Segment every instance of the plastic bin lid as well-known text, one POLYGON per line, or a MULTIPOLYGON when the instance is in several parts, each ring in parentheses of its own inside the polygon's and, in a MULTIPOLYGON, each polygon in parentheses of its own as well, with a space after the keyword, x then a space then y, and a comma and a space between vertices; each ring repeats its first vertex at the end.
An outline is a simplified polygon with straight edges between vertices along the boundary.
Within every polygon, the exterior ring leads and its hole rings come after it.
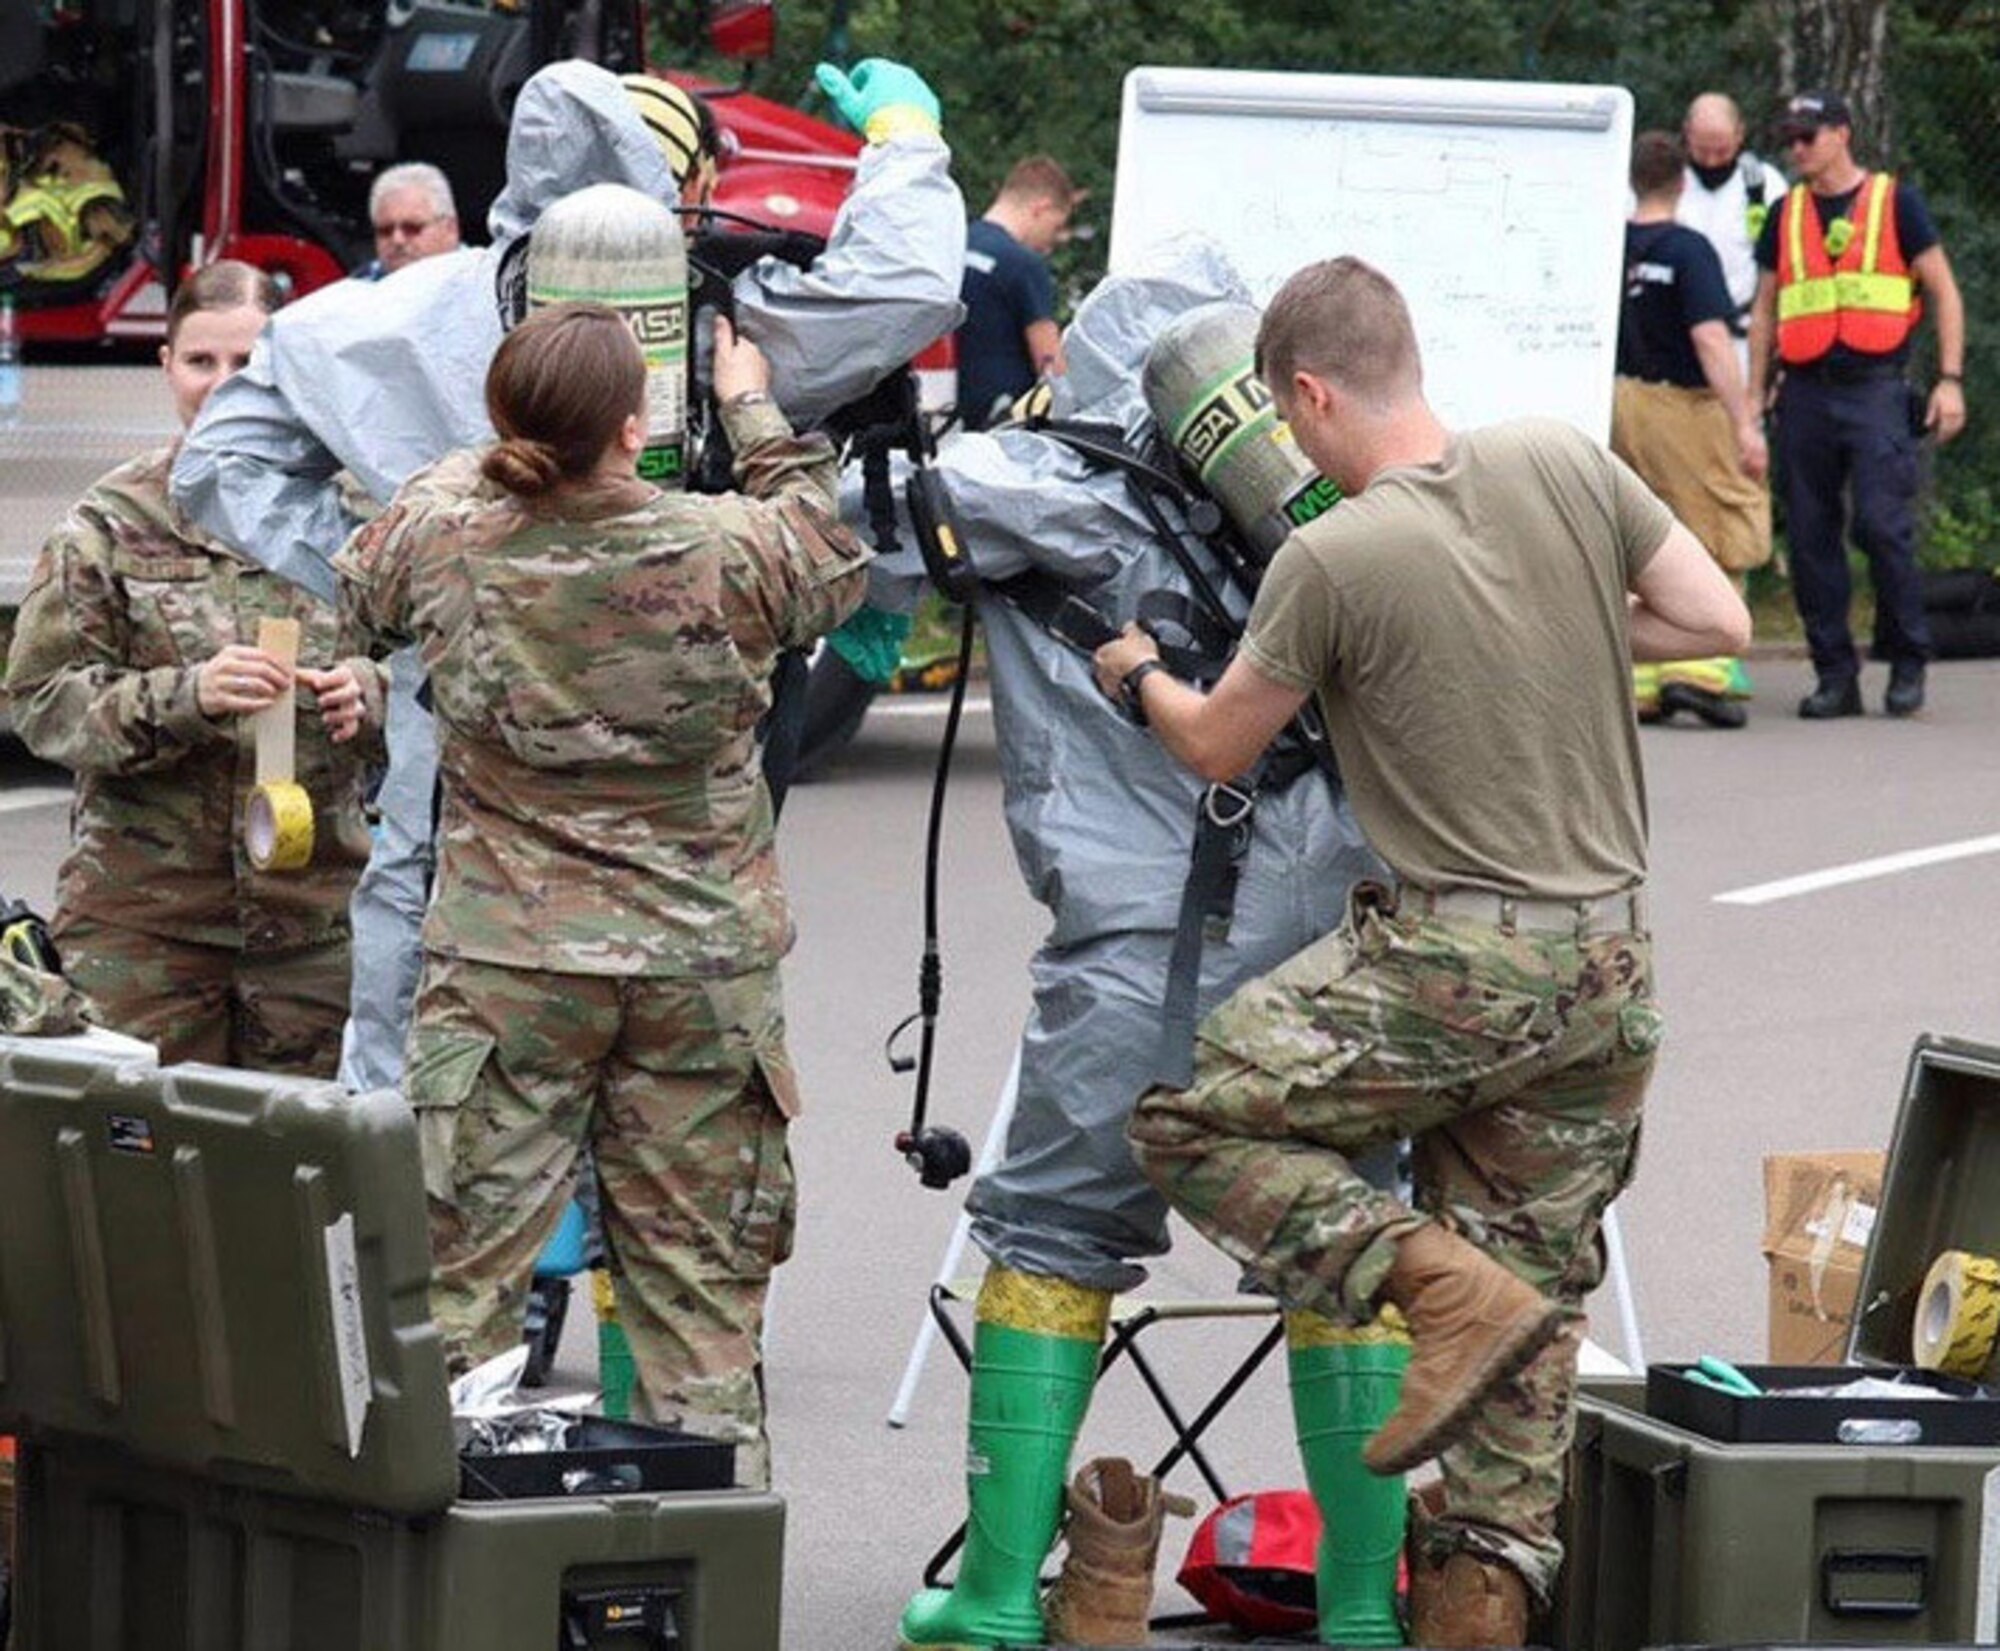
MULTIPOLYGON (((1864 1257, 1849 1340, 1850 1363, 1910 1364, 1913 1323, 1924 1278, 1940 1252, 1953 1249, 2000 1258, 2000 1253, 2000 1099, 2000 1047, 1925 1034, 1913 1044, 1884 1174, 1881 1199, 1864 1257)), ((2000 1349, 1977 1378, 1988 1386, 2000 1381, 2000 1349)))
POLYGON ((425 1201, 412 1113, 393 1093, 355 1097, 333 1084, 194 1065, 167 1068, 71 1040, 0 1038, 0 1430, 90 1437, 206 1478, 407 1515, 442 1511, 456 1496, 456 1464, 442 1351, 429 1311, 425 1201))

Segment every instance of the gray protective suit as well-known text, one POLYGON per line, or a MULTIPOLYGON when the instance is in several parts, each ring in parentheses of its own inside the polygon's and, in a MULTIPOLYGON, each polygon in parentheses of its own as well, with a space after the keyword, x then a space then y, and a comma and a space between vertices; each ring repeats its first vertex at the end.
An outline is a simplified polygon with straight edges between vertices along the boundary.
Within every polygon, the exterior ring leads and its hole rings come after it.
MULTIPOLYGON (((493 439, 483 406, 486 370, 503 335, 495 284, 501 256, 555 200, 591 183, 620 182, 673 204, 678 198, 671 169, 613 74, 593 64, 564 61, 541 70, 522 87, 507 140, 507 184, 488 217, 493 244, 420 261, 378 283, 340 282, 274 316, 247 368, 215 391, 184 443, 171 480, 175 499, 203 526, 256 560, 331 600, 336 582, 328 562, 357 523, 343 506, 337 474, 346 469, 376 501, 386 502, 407 477, 454 449, 493 439)), ((958 323, 966 218, 942 140, 910 134, 867 148, 824 255, 805 272, 769 259, 738 276, 733 293, 738 326, 770 359, 774 396, 796 424, 809 424, 858 395, 958 323)), ((395 657, 381 835, 353 900, 353 996, 340 1077, 353 1090, 397 1086, 421 958, 420 931, 429 886, 436 745, 430 717, 414 697, 422 679, 413 652, 395 657)))
MULTIPOLYGON (((997 1264, 1102 1290, 1129 1290, 1146 1276, 1133 1260, 1167 1250, 1166 1206, 1136 1169, 1123 1134, 1134 1100, 1154 1082, 1162 998, 1203 785, 1097 691, 1088 661, 1002 600, 985 596, 977 603, 989 650, 994 714, 1011 839, 1032 894, 1052 912, 1053 928, 1033 962, 1034 1002, 1021 1049, 1019 1095, 1003 1163, 977 1181, 968 1199, 975 1239, 997 1264)), ((1188 590, 1184 576, 1143 519, 1121 474, 1095 468, 1046 435, 1006 428, 947 441, 939 457, 972 563, 984 580, 1004 579, 1032 566, 1070 581, 1114 625, 1132 618, 1145 592, 1188 590)), ((1259 802, 1226 936, 1211 929, 1202 954, 1201 1012, 1335 926, 1352 882, 1384 871, 1325 777, 1313 771, 1259 802)), ((1161 325, 1203 303, 1251 301, 1241 279, 1209 242, 1177 243, 1152 270, 1107 279, 1084 301, 1064 339, 1069 371, 1057 388, 1056 415, 1119 425, 1136 442, 1153 426, 1141 389, 1141 367, 1161 325)), ((881 568, 884 582, 910 570, 905 557, 881 568)))

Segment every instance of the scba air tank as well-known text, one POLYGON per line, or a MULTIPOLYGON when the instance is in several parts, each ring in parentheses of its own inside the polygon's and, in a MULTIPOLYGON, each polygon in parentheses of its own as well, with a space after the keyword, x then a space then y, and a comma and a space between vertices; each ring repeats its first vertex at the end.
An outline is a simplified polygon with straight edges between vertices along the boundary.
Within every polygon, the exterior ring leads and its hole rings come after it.
POLYGON ((531 310, 570 300, 605 304, 620 313, 641 346, 646 365, 648 436, 639 464, 639 475, 664 488, 684 485, 687 465, 688 289, 686 247, 676 214, 661 203, 627 186, 601 183, 557 200, 535 223, 528 251, 527 298, 531 310))
POLYGON ((1294 528, 1329 509, 1341 497, 1336 485, 1316 472, 1277 415, 1271 396, 1252 368, 1259 312, 1243 304, 1214 304, 1186 313, 1164 328, 1148 353, 1143 375, 1143 391, 1151 411, 1188 470, 1221 507, 1260 561, 1267 560, 1294 528))

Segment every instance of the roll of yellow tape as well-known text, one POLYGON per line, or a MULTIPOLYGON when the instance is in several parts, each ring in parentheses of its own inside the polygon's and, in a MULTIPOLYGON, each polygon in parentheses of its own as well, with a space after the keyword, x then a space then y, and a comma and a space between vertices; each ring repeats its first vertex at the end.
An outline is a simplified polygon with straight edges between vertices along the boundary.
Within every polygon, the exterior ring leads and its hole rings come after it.
POLYGON ((302 868, 311 861, 314 843, 314 821, 310 798, 304 787, 292 781, 258 784, 250 795, 245 826, 246 847, 253 866, 262 871, 286 871, 302 868))
POLYGON ((2000 1260, 1951 1249, 1940 1254, 1929 1270, 1921 1288, 1913 1331, 1913 1359, 1918 1366, 1969 1380, 1977 1380, 1991 1358, 2000 1335, 2000 1260))

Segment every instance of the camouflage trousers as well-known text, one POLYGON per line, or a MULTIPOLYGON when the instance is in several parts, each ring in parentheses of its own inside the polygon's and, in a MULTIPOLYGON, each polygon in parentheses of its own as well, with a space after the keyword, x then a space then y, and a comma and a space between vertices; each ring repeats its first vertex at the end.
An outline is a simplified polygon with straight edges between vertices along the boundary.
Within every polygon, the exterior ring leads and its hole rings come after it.
POLYGON ((771 1270, 790 1253, 796 1202, 786 1123, 796 1103, 775 969, 716 979, 604 977, 548 973, 427 955, 406 1061, 406 1093, 418 1116, 433 1249, 432 1304, 454 1375, 516 1344, 534 1265, 569 1200, 583 1144, 594 1154, 606 1240, 617 1261, 618 1311, 633 1350, 642 1409, 651 1417, 736 1444, 739 1483, 769 1484, 760 1352, 764 1306, 771 1270))
POLYGON ((1202 1024, 1192 1088, 1152 1091, 1141 1101, 1129 1133, 1143 1169, 1178 1210, 1288 1304, 1354 1323, 1371 1318, 1398 1239, 1428 1216, 1444 1222, 1571 1311, 1571 1328, 1484 1404, 1466 1436, 1442 1455, 1444 1511, 1425 1533, 1434 1554, 1460 1548, 1511 1564, 1546 1602, 1562 1555, 1555 1522, 1570 1437, 1582 1298, 1603 1278, 1599 1220, 1634 1168, 1643 1095, 1662 1027, 1652 1001, 1650 943, 1643 934, 1507 933, 1489 923, 1388 912, 1380 890, 1362 890, 1343 926, 1237 993, 1202 1024), (1411 1137, 1417 1213, 1354 1174, 1353 1157, 1402 1134, 1411 1137))
POLYGON ((66 976, 91 1000, 101 1025, 157 1046, 162 1063, 194 1061, 297 1076, 334 1078, 338 1064, 342 1029, 348 1013, 350 955, 346 939, 279 951, 246 951, 231 947, 189 943, 89 919, 59 920, 55 932, 66 976))

